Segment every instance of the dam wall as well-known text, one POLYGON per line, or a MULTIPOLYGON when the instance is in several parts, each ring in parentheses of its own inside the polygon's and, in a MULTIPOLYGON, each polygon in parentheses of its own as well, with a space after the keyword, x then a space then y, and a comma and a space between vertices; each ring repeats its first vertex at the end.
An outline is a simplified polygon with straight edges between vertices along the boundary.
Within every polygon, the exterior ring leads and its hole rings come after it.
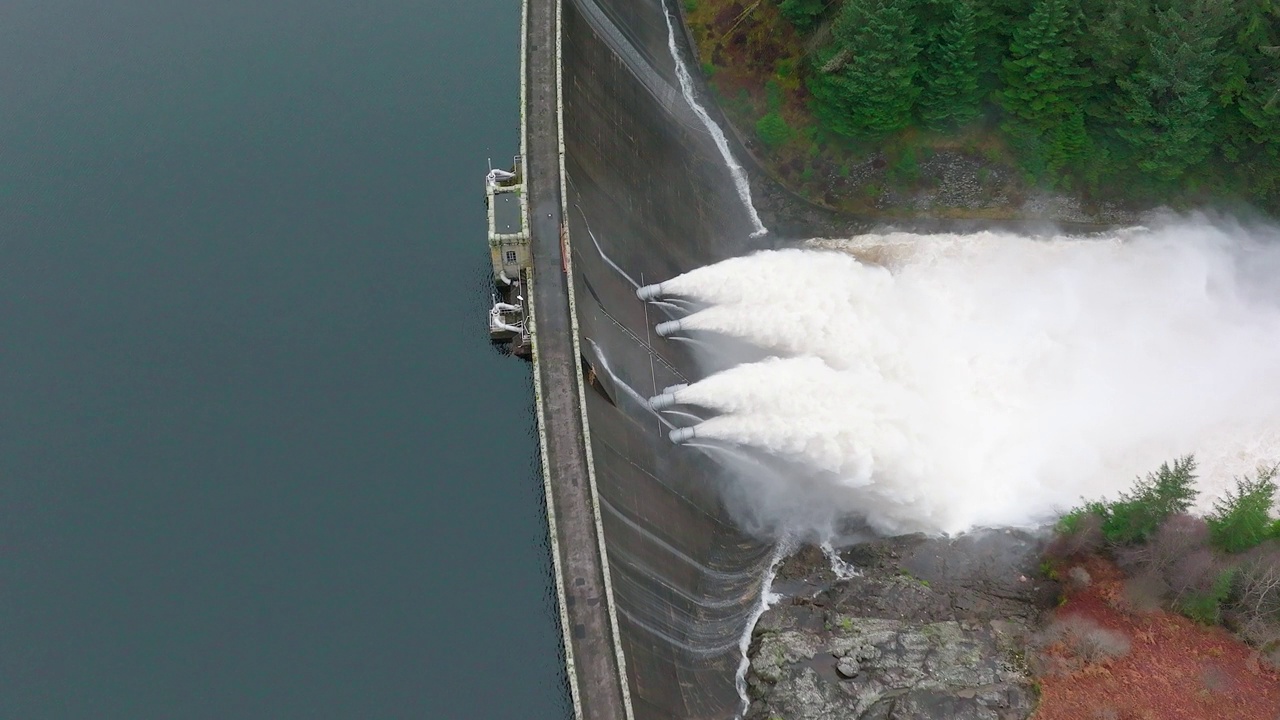
MULTIPOLYGON (((671 444, 668 427, 643 404, 643 399, 704 374, 685 344, 656 336, 652 325, 670 317, 636 299, 635 287, 752 249, 753 227, 713 139, 684 98, 670 53, 666 11, 677 12, 658 0, 561 0, 559 21, 565 217, 580 351, 596 381, 583 391, 593 481, 631 707, 636 718, 733 718, 741 709, 735 677, 741 658, 740 643, 752 620, 773 546, 740 532, 721 498, 731 476, 701 450, 671 444)), ((675 37, 688 57, 678 16, 675 37)))

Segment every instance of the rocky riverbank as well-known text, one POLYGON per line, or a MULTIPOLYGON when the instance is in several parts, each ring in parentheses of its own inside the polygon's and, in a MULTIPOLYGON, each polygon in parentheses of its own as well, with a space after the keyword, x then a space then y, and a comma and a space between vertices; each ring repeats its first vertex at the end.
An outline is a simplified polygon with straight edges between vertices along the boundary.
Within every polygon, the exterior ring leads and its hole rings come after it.
MULTIPOLYGON (((1072 232, 1093 232, 1111 227, 1139 224, 1151 211, 1109 202, 1088 203, 1078 196, 1046 190, 1016 187, 1016 181, 998 182, 1010 170, 958 152, 939 152, 920 164, 928 179, 910 188, 892 188, 882 177, 885 171, 871 158, 853 180, 886 188, 875 197, 872 207, 846 210, 799 195, 786 188, 782 180, 768 171, 768 165, 757 155, 752 142, 734 129, 734 133, 743 143, 748 161, 753 167, 754 192, 757 209, 768 226, 793 236, 809 235, 840 236, 861 233, 876 227, 892 226, 922 232, 1012 228, 1037 230, 1055 227, 1072 232)), ((832 193, 853 192, 845 186, 851 179, 832 180, 832 193)))
POLYGON ((860 573, 851 579, 838 579, 821 550, 809 547, 790 557, 780 569, 773 589, 784 597, 761 617, 753 635, 747 681, 752 703, 747 720, 941 718, 968 720, 1000 720, 1028 718, 1037 704, 1037 687, 1026 665, 1025 648, 1043 613, 1054 604, 1060 588, 1037 574, 1043 539, 1027 532, 982 531, 951 540, 916 536, 879 540, 855 546, 839 554, 860 573))

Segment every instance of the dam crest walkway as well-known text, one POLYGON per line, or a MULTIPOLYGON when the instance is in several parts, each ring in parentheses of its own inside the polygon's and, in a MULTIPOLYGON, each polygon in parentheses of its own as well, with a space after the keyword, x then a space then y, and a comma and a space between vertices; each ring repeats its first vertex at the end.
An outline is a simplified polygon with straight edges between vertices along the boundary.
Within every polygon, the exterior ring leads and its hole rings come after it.
POLYGON ((568 679, 577 720, 632 720, 625 666, 619 644, 592 467, 582 394, 583 388, 577 331, 572 300, 572 271, 565 216, 560 89, 560 0, 525 0, 523 104, 522 123, 527 200, 532 257, 531 292, 534 367, 542 457, 568 679))

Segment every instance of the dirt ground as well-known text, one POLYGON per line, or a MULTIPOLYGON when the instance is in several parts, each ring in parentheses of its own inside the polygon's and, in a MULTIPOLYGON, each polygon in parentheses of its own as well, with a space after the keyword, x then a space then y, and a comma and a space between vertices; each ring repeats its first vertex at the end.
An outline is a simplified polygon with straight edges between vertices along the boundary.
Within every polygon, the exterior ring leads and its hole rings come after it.
POLYGON ((1041 652, 1041 702, 1033 720, 1277 720, 1280 716, 1280 674, 1255 651, 1220 627, 1205 627, 1177 614, 1161 610, 1143 612, 1132 609, 1125 599, 1122 573, 1107 561, 1094 558, 1080 564, 1090 577, 1087 586, 1077 583, 1053 617, 1056 621, 1099 629, 1105 638, 1122 639, 1127 649, 1096 652, 1088 662, 1066 642, 1049 643, 1041 652))

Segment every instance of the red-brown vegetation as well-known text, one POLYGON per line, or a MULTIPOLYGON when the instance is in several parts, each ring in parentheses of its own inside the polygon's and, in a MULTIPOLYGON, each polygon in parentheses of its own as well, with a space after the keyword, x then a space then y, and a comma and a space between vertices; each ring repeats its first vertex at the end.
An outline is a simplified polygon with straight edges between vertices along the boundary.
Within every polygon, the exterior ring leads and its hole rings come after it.
POLYGON ((1134 605, 1124 574, 1113 564, 1096 556, 1059 570, 1070 579, 1065 602, 1055 613, 1030 661, 1041 674, 1042 699, 1033 720, 1087 720, 1106 718, 1116 720, 1277 720, 1280 716, 1280 674, 1257 652, 1220 627, 1206 627, 1176 613, 1134 605))

